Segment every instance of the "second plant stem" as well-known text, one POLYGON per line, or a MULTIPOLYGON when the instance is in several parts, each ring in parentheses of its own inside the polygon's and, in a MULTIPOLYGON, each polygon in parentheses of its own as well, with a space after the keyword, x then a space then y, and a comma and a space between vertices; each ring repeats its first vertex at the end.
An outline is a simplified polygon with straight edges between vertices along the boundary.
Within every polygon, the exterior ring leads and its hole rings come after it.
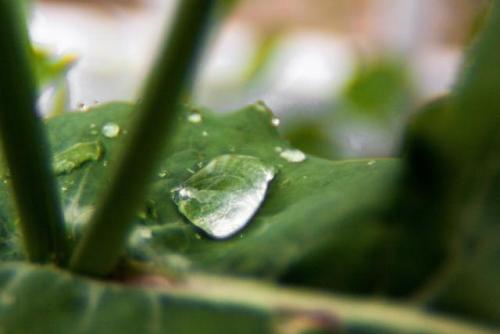
POLYGON ((110 273, 116 266, 124 252, 128 236, 136 213, 143 201, 150 177, 154 171, 161 149, 169 140, 172 135, 178 117, 180 101, 197 61, 197 55, 206 35, 215 0, 181 0, 179 4, 172 30, 146 85, 144 95, 136 110, 136 118, 131 131, 128 142, 113 174, 111 184, 105 193, 81 240, 78 244, 70 263, 70 269, 78 273, 95 276, 104 276, 110 273))

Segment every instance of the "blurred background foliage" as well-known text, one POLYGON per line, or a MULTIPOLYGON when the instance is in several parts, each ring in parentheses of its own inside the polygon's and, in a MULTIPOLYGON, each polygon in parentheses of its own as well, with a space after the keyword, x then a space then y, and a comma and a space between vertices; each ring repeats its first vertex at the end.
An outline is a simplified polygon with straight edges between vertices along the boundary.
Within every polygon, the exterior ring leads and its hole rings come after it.
MULTIPOLYGON (((330 158, 389 156, 397 152, 403 126, 412 110, 416 110, 424 101, 448 93, 462 59, 462 51, 482 25, 488 1, 448 0, 364 0, 360 1, 298 0, 228 0, 223 2, 224 20, 219 32, 208 49, 194 98, 197 103, 222 111, 229 111, 261 99, 281 118, 281 131, 294 145, 309 153, 330 158)), ((145 0, 70 1, 58 0, 34 0, 31 15, 31 33, 34 41, 45 53, 50 52, 58 59, 68 54, 76 55, 77 59, 69 73, 67 85, 71 94, 56 81, 41 97, 41 104, 46 113, 58 108, 75 108, 113 100, 134 100, 155 53, 169 8, 174 9, 175 1, 145 0)))

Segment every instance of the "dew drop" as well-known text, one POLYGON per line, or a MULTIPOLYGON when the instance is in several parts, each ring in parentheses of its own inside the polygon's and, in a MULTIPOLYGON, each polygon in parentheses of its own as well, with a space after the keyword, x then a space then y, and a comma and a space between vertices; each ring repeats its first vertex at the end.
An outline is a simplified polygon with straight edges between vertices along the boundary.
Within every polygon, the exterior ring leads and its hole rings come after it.
POLYGON ((104 124, 101 130, 102 133, 105 137, 110 138, 114 138, 118 136, 120 132, 120 128, 118 124, 111 122, 107 122, 109 123, 104 124))
POLYGON ((284 149, 280 154, 281 157, 289 162, 294 163, 298 163, 302 162, 306 160, 306 156, 302 151, 295 149, 284 149))
POLYGON ((75 169, 79 167, 85 163, 89 161, 98 161, 102 157, 104 150, 103 145, 99 142, 87 142, 83 143, 78 143, 72 146, 66 150, 62 152, 55 155, 53 162, 53 168, 54 172, 58 175, 72 172, 75 169))
POLYGON ((191 113, 187 118, 190 123, 200 123, 202 120, 202 116, 198 113, 191 113))
POLYGON ((272 126, 276 127, 280 127, 279 126, 281 122, 279 118, 275 117, 274 116, 271 120, 271 122, 272 126))
POLYGON ((258 209, 265 198, 269 182, 274 178, 276 170, 264 164, 256 157, 237 155, 223 155, 214 159, 178 187, 172 190, 174 200, 179 210, 189 221, 212 237, 218 239, 223 239, 234 235, 247 225, 258 209))

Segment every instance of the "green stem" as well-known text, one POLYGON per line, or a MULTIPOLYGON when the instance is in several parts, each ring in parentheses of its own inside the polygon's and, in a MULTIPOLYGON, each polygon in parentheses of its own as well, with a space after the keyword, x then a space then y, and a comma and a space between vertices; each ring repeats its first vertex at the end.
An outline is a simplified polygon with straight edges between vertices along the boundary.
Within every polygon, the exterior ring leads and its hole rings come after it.
POLYGON ((49 150, 42 121, 36 112, 36 101, 37 97, 35 80, 30 61, 29 41, 20 0, 0 0, 0 135, 6 160, 10 173, 16 205, 19 213, 23 241, 29 259, 34 262, 60 261, 64 259, 66 250, 63 221, 54 179, 51 170, 49 150))
POLYGON ((170 140, 180 110, 179 106, 181 97, 189 81, 190 75, 196 62, 198 51, 204 39, 215 0, 181 0, 172 31, 148 80, 142 102, 137 106, 136 117, 128 142, 113 175, 111 183, 99 205, 73 255, 70 264, 71 271, 94 276, 103 276, 113 271, 124 251, 129 232, 133 225, 133 219, 144 198, 149 179, 153 172, 161 149, 170 140))

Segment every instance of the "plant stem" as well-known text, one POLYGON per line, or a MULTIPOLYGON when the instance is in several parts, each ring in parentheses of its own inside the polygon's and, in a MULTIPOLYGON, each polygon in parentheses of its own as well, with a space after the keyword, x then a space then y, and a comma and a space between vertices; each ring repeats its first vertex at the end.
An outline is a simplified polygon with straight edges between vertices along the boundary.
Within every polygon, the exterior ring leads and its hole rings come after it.
POLYGON ((96 276, 104 276, 114 269, 124 252, 129 232, 133 225, 133 219, 144 198, 145 193, 161 149, 170 139, 178 118, 180 100, 196 64, 197 55, 205 35, 215 0, 181 0, 169 39, 165 45, 147 83, 143 99, 136 107, 136 118, 127 144, 113 174, 111 185, 100 202, 82 239, 78 244, 70 263, 71 270, 78 273, 96 276))
POLYGON ((34 262, 62 261, 65 257, 66 247, 62 215, 51 167, 49 150, 42 120, 36 114, 36 102, 37 96, 35 80, 30 61, 30 45, 20 0, 0 0, 0 136, 2 141, 4 154, 10 173, 16 205, 19 215, 23 241, 28 258, 34 262))

